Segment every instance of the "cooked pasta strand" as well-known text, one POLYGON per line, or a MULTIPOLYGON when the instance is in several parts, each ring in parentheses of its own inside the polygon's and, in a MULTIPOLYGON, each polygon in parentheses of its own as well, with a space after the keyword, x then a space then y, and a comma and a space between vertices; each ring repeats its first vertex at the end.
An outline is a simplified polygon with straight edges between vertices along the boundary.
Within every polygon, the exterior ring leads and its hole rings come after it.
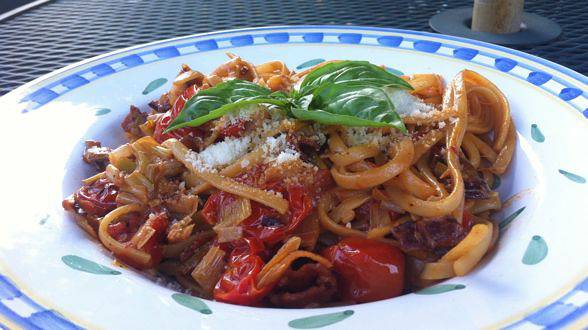
POLYGON ((285 214, 288 209, 288 201, 280 197, 273 193, 239 183, 229 178, 214 173, 198 171, 190 161, 188 155, 190 150, 180 142, 174 139, 169 139, 163 144, 167 147, 172 150, 174 156, 193 173, 216 188, 260 203, 275 209, 281 214, 285 214))

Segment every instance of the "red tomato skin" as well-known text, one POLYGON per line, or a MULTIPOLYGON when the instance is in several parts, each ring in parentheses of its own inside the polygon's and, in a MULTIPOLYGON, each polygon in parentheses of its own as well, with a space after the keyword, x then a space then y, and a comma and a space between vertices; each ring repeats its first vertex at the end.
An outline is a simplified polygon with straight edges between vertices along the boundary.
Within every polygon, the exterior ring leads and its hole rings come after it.
POLYGON ((156 121, 153 136, 156 141, 160 143, 170 138, 180 139, 186 136, 190 136, 194 137, 202 135, 202 132, 196 127, 188 127, 177 129, 167 133, 163 133, 173 121, 181 112, 186 102, 198 91, 198 87, 194 85, 187 88, 182 95, 177 98, 173 105, 171 110, 168 111, 164 114, 156 121))
POLYGON ((332 262, 336 271, 339 275, 339 290, 344 300, 359 303, 363 303, 396 297, 403 293, 405 263, 403 254, 399 249, 388 244, 363 238, 349 237, 344 239, 337 244, 322 251, 322 255, 332 262))
POLYGON ((82 186, 73 196, 81 208, 89 215, 101 217, 107 214, 116 208, 116 199, 119 190, 118 187, 111 183, 105 178, 102 178, 89 185, 82 186))
POLYGON ((220 215, 220 211, 223 206, 229 203, 231 203, 236 199, 234 195, 219 190, 211 195, 210 195, 202 209, 201 214, 202 218, 210 225, 215 225, 219 219, 220 215))
POLYGON ((257 238, 243 238, 224 247, 233 249, 228 259, 227 268, 223 275, 217 283, 213 292, 215 300, 234 304, 252 306, 258 306, 260 302, 267 294, 271 290, 272 286, 267 286, 262 289, 258 289, 256 285, 257 277, 265 264, 259 254, 264 252, 264 246, 257 238))
POLYGON ((263 261, 259 256, 246 254, 237 257, 233 257, 226 272, 221 278, 215 287, 214 292, 214 296, 215 300, 239 305, 254 306, 258 305, 261 299, 266 295, 269 290, 260 290, 255 286, 256 278, 264 265, 263 261))
POLYGON ((243 120, 239 120, 239 121, 233 124, 227 126, 222 129, 219 136, 219 139, 224 139, 225 137, 229 137, 238 138, 242 136, 245 131, 247 127, 247 125, 246 127, 247 122, 243 120))
POLYGON ((261 256, 267 251, 262 241, 258 239, 253 237, 248 238, 242 238, 231 242, 221 243, 218 246, 226 252, 228 252, 232 256, 237 256, 245 254, 259 255, 261 256))
MULTIPOLYGON (((241 225, 247 237, 253 237, 258 239, 269 245, 273 245, 279 242, 285 238, 299 226, 303 219, 309 215, 313 208, 312 201, 302 186, 296 185, 290 185, 286 189, 280 188, 273 188, 274 191, 279 191, 284 193, 289 202, 289 211, 287 215, 283 216, 273 209, 256 202, 252 201, 251 206, 252 212, 250 216, 242 221, 241 225), (279 225, 273 226, 266 226, 263 222, 264 217, 268 217, 280 220, 279 225)), ((212 225, 216 224, 219 220, 219 212, 226 203, 230 203, 235 197, 229 193, 218 191, 210 196, 204 206, 201 212, 202 218, 207 222, 212 225)))
POLYGON ((108 233, 114 238, 118 241, 122 241, 122 236, 126 234, 127 226, 125 222, 119 221, 121 222, 111 223, 108 227, 108 233))
POLYGON ((255 237, 269 244, 271 244, 284 238, 286 233, 287 225, 283 223, 281 215, 275 210, 260 204, 256 202, 252 202, 251 209, 252 207, 252 214, 240 224, 243 229, 245 234, 250 237, 255 237), (279 226, 264 226, 263 221, 266 217, 268 218, 279 219, 279 226))

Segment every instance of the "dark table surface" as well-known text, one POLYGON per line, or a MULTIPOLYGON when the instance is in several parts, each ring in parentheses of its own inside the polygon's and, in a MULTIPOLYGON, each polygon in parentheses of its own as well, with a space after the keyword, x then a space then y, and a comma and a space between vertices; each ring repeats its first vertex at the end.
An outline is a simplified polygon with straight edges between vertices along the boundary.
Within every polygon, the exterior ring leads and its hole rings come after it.
MULTIPOLYGON (((138 44, 179 36, 218 30, 270 25, 307 25, 312 24, 363 25, 429 31, 428 21, 431 16, 445 9, 470 6, 474 1, 407 0, 401 1, 369 0, 316 0, 270 1, 257 0, 241 1, 215 0, 196 1, 168 0, 159 1, 151 0, 56 0, 40 6, 13 17, 0 21, 0 96, 37 77, 81 60, 106 52, 138 44)), ((526 11, 549 17, 561 25, 563 32, 559 39, 548 44, 519 49, 563 65, 584 74, 588 74, 588 28, 588 3, 584 0, 558 0, 552 1, 526 1, 526 11)))

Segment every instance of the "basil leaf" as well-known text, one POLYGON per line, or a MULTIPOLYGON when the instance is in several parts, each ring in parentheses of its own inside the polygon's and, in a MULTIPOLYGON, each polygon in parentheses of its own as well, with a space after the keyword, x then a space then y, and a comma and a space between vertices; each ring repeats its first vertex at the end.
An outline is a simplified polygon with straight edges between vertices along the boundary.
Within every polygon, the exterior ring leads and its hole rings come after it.
POLYGON ((365 82, 351 80, 337 83, 324 83, 316 89, 312 95, 303 96, 296 100, 295 105, 291 110, 292 114, 299 119, 310 120, 329 125, 360 126, 382 127, 389 126, 406 133, 406 128, 398 114, 394 111, 394 106, 384 89, 365 82))
POLYGON ((246 105, 266 103, 284 107, 289 103, 286 97, 283 93, 273 93, 268 89, 252 82, 235 79, 234 80, 226 81, 208 89, 199 91, 191 98, 186 103, 180 113, 165 131, 166 132, 186 126, 194 127, 199 126, 207 122, 218 118, 228 113, 246 105))
POLYGON ((330 63, 318 68, 307 74, 300 86, 300 95, 307 95, 311 93, 317 88, 327 83, 339 83, 352 81, 365 83, 375 87, 381 87, 386 86, 411 90, 413 89, 406 81, 399 77, 378 66, 372 64, 366 61, 341 61, 330 63))
POLYGON ((413 89, 406 81, 382 68, 365 61, 341 61, 327 64, 309 73, 304 79, 299 90, 286 94, 282 92, 275 92, 251 82, 236 79, 221 83, 211 88, 200 91, 187 101, 183 109, 166 130, 166 132, 179 128, 189 126, 194 127, 223 116, 246 105, 255 104, 272 104, 286 111, 291 115, 299 119, 316 121, 324 124, 354 126, 370 126, 377 127, 392 126, 406 133, 406 129, 383 87, 413 89))

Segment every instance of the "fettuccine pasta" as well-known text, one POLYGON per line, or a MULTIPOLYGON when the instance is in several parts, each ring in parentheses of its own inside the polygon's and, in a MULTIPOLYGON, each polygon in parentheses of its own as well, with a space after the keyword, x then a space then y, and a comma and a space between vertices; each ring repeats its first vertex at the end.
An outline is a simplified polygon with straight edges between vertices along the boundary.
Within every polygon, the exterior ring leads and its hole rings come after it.
POLYGON ((244 305, 299 308, 359 303, 395 297, 451 277, 470 274, 496 244, 500 231, 490 216, 502 207, 498 192, 491 190, 497 178, 507 171, 516 147, 516 131, 506 97, 492 82, 475 72, 465 69, 447 82, 438 74, 424 73, 397 77, 379 66, 359 61, 328 61, 301 72, 292 71, 280 60, 255 65, 229 53, 230 59, 207 76, 184 65, 169 91, 149 104, 150 112, 133 106, 121 125, 130 141, 113 150, 95 141, 87 141, 83 159, 99 169, 63 204, 84 230, 99 240, 118 260, 140 270, 152 269, 167 282, 179 284, 179 289, 204 298, 244 305))

